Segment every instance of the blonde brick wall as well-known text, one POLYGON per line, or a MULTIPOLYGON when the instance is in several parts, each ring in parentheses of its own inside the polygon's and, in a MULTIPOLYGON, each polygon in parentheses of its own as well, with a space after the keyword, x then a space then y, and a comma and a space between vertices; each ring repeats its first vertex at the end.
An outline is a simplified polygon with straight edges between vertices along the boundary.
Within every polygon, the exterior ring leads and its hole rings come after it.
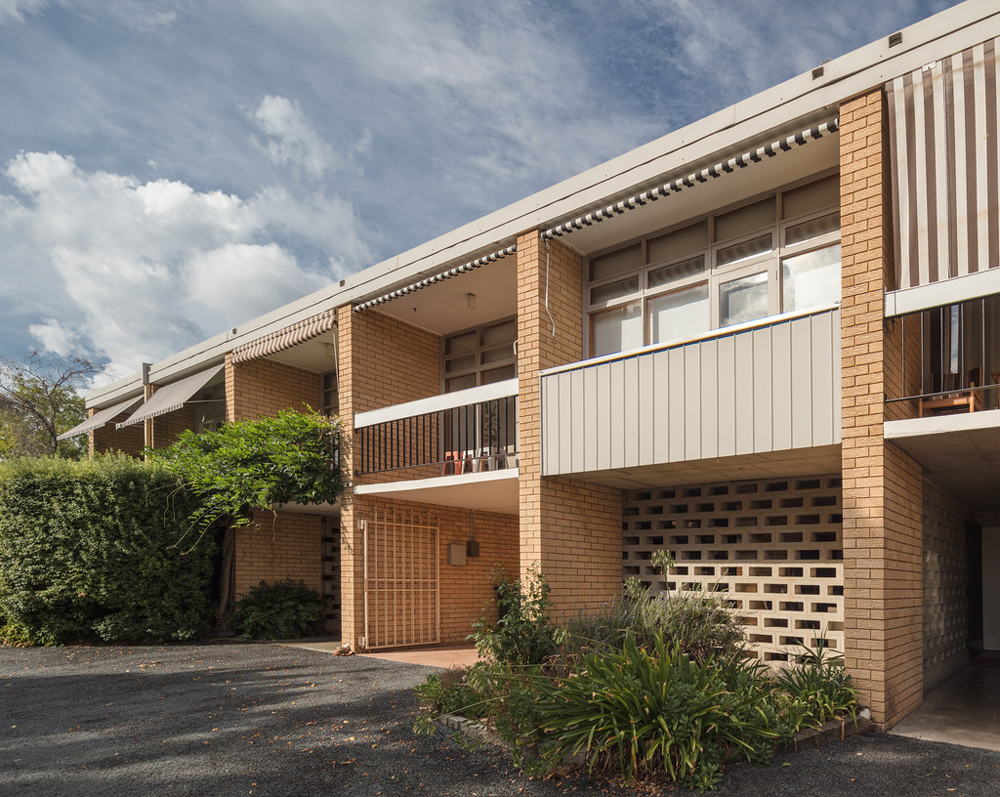
MULTIPOLYGON (((167 447, 176 441, 183 432, 194 428, 194 411, 192 406, 184 406, 172 412, 152 418, 152 436, 150 443, 151 448, 161 449, 167 447)), ((137 428, 143 428, 136 423, 137 428)))
MULTIPOLYGON (((114 423, 122 422, 128 418, 132 410, 119 414, 106 425, 91 432, 89 436, 89 450, 91 457, 96 453, 117 451, 136 457, 141 456, 144 446, 143 425, 137 424, 117 430, 114 423)), ((97 413, 97 409, 91 409, 87 416, 90 417, 97 413)))
MULTIPOLYGON (((367 499, 362 507, 355 507, 356 521, 375 522, 376 517, 384 518, 393 516, 405 526, 411 518, 419 524, 437 527, 439 534, 437 561, 440 577, 440 643, 445 644, 462 644, 472 630, 472 623, 486 611, 495 619, 495 597, 492 573, 497 569, 515 578, 518 571, 518 526, 516 516, 477 511, 472 515, 470 510, 382 499, 367 499), (448 543, 466 543, 470 535, 470 524, 474 524, 474 537, 480 547, 479 557, 468 559, 465 566, 448 565, 448 543)), ((395 629, 402 639, 406 628, 385 628, 393 623, 392 617, 383 617, 383 627, 391 638, 395 629)), ((425 568, 432 569, 434 562, 424 561, 425 568)), ((363 634, 363 616, 358 636, 363 634)))
POLYGON ((236 543, 234 589, 236 599, 245 596, 250 588, 263 581, 271 583, 285 579, 304 582, 306 586, 322 594, 322 518, 318 516, 278 512, 274 513, 255 511, 253 524, 236 530, 236 543))
POLYGON ((322 377, 318 374, 266 359, 261 359, 233 364, 231 354, 226 355, 225 370, 226 419, 231 421, 275 416, 280 410, 291 409, 299 411, 318 410, 322 405, 322 377))
POLYGON ((343 447, 341 461, 346 488, 342 497, 341 531, 342 557, 341 562, 342 636, 345 642, 356 645, 363 633, 363 552, 360 520, 373 505, 372 500, 353 496, 351 488, 356 481, 354 463, 353 418, 356 413, 436 395, 440 392, 440 338, 373 310, 355 314, 349 305, 338 308, 340 403, 343 447))
POLYGON ((541 476, 541 408, 539 371, 583 358, 582 258, 559 241, 541 242, 537 231, 529 231, 518 237, 518 343, 520 488, 520 569, 523 577, 536 564, 550 584, 555 613, 564 615, 603 603, 621 589, 622 492, 563 478, 549 478, 541 476), (550 306, 545 309, 546 282, 550 306))
POLYGON ((906 416, 912 411, 903 404, 885 404, 883 395, 901 395, 901 350, 896 338, 902 326, 888 332, 884 317, 884 290, 893 286, 889 166, 884 139, 885 113, 882 90, 876 90, 841 105, 840 161, 843 300, 842 304, 843 466, 845 633, 846 665, 871 706, 875 721, 889 727, 921 703, 923 691, 922 544, 922 473, 918 464, 882 438, 883 420, 906 416))

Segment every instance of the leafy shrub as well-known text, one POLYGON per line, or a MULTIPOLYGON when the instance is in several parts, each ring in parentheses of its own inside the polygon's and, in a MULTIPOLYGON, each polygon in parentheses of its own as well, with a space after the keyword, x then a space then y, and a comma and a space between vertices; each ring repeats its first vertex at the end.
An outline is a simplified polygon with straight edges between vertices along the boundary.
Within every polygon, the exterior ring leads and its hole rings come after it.
POLYGON ((547 755, 557 758, 584 751, 589 769, 623 776, 626 782, 661 772, 679 783, 702 789, 711 788, 719 779, 723 762, 733 755, 756 761, 767 757, 777 733, 769 724, 771 717, 759 707, 769 693, 760 671, 731 662, 719 667, 713 659, 700 664, 658 635, 651 650, 640 648, 632 635, 626 637, 620 650, 585 653, 573 673, 542 688, 544 699, 540 706, 552 746, 547 755), (735 667, 741 683, 731 684, 727 679, 735 667))
POLYGON ((166 470, 120 455, 107 455, 86 463, 51 459, 22 459, 0 463, 0 611, 6 622, 5 636, 20 644, 59 644, 79 639, 142 643, 189 639, 205 632, 209 620, 213 546, 207 538, 186 556, 174 545, 183 533, 188 515, 197 509, 197 500, 166 470))
POLYGON ((475 642, 480 655, 490 660, 509 665, 537 665, 555 651, 554 631, 548 612, 551 603, 549 586, 536 567, 524 581, 510 579, 499 573, 494 573, 497 593, 498 620, 494 624, 484 615, 473 623, 474 632, 470 636, 475 642))
POLYGON ((193 528, 202 533, 217 522, 226 521, 237 527, 250 524, 252 509, 269 509, 274 505, 293 501, 308 504, 335 500, 342 490, 339 462, 339 419, 324 417, 316 413, 300 413, 284 409, 275 416, 227 423, 217 431, 197 434, 190 430, 183 432, 176 443, 164 450, 146 449, 151 461, 159 462, 178 475, 201 499, 200 505, 190 518, 193 528))
POLYGON ((237 603, 232 619, 233 627, 241 637, 258 639, 290 639, 321 632, 323 628, 322 599, 316 591, 308 588, 301 582, 295 583, 288 579, 274 584, 263 582, 251 588, 248 595, 237 603))
POLYGON ((639 647, 652 648, 658 638, 677 646, 696 661, 702 662, 713 656, 725 658, 741 653, 745 643, 745 636, 736 616, 728 607, 725 596, 715 592, 671 592, 653 595, 634 578, 625 583, 622 595, 606 604, 599 611, 580 616, 568 624, 566 631, 560 638, 565 652, 585 652, 589 650, 619 649, 627 636, 634 637, 639 647))
POLYGON ((808 726, 819 727, 825 722, 839 715, 848 715, 855 719, 858 705, 858 692, 850 683, 851 679, 844 666, 842 657, 831 652, 822 639, 821 644, 814 649, 803 646, 803 651, 794 664, 780 671, 774 678, 775 685, 787 695, 790 701, 788 712, 794 733, 808 726))

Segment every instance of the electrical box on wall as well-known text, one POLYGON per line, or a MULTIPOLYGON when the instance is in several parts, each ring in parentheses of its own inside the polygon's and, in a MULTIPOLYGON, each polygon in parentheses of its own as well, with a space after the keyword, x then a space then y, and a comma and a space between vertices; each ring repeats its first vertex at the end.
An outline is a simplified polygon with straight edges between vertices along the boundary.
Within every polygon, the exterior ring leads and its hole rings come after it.
POLYGON ((474 540, 469 540, 466 544, 466 556, 469 558, 475 558, 479 556, 479 543, 474 540))
POLYGON ((449 543, 448 548, 448 565, 462 566, 466 565, 466 543, 449 543))

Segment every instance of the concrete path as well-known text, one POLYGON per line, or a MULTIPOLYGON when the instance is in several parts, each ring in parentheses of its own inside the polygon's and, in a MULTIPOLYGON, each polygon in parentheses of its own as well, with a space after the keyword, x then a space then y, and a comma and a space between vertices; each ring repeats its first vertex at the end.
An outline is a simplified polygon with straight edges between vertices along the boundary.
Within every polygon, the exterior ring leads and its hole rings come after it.
MULTIPOLYGON (((540 797, 636 794, 584 776, 567 779, 533 780, 519 776, 506 755, 491 748, 465 751, 446 736, 415 737, 411 730, 415 706, 410 691, 431 669, 367 656, 334 657, 328 653, 263 644, 213 644, 196 646, 114 648, 101 647, 19 650, 0 647, 0 794, 21 797, 179 795, 392 795, 540 797)), ((719 795, 746 797, 868 797, 993 797, 1000 793, 1000 753, 882 735, 856 738, 818 750, 782 756, 766 767, 731 766, 719 795)), ((643 793, 694 797, 686 790, 666 788, 643 793)))

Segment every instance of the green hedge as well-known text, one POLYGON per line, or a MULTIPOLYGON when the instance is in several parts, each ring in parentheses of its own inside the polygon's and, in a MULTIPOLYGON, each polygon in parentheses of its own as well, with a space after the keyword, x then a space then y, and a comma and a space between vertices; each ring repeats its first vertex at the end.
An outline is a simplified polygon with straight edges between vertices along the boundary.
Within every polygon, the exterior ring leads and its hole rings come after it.
POLYGON ((53 459, 24 459, 0 462, 0 625, 7 626, 4 635, 15 643, 60 644, 78 640, 96 640, 125 643, 148 643, 195 638, 207 629, 211 614, 210 593, 214 547, 209 535, 190 535, 179 548, 175 545, 188 527, 197 499, 168 470, 121 455, 106 455, 85 463, 53 459))

